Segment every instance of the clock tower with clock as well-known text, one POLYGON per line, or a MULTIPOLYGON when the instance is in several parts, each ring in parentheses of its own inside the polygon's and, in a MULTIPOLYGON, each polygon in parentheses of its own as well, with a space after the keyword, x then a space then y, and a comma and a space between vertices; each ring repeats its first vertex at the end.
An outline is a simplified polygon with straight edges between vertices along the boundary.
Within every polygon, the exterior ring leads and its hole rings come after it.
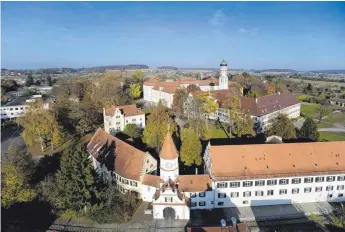
POLYGON ((163 145, 160 154, 160 178, 165 181, 171 180, 174 181, 176 180, 179 174, 178 156, 179 156, 175 145, 171 136, 170 132, 169 131, 165 137, 163 145))

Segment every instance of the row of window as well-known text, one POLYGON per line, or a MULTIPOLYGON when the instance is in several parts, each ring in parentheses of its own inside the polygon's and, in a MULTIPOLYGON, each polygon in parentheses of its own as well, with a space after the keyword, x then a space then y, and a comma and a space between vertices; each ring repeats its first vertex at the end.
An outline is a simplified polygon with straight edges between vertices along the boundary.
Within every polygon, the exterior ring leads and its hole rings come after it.
MULTIPOLYGON (((23 110, 24 109, 24 107, 16 107, 16 108, 2 108, 2 110, 10 110, 10 111, 13 111, 13 110, 19 110, 20 109, 20 110, 23 110)), ((26 108, 26 107, 25 107, 26 108)))
MULTIPOLYGON (((326 179, 326 182, 332 182, 336 180, 337 178, 337 181, 343 181, 345 180, 345 176, 338 176, 336 179, 336 176, 327 176, 326 178, 324 177, 306 177, 303 179, 303 183, 313 183, 315 180, 315 183, 320 183, 325 181, 326 179)), ((255 186, 266 186, 264 185, 270 186, 277 185, 278 181, 278 180, 274 179, 273 180, 269 180, 245 181, 242 182, 242 187, 252 187, 255 183, 255 186)), ((218 182, 217 184, 217 188, 227 188, 228 186, 228 182, 218 182)), ((230 188, 236 188, 241 186, 241 182, 230 182, 229 185, 230 188)), ((302 183, 302 178, 295 178, 291 179, 291 184, 298 184, 302 183)), ((279 185, 285 185, 289 184, 290 180, 288 179, 280 179, 279 181, 279 185)))
MULTIPOLYGON (((6 113, 1 113, 1 116, 8 116, 8 114, 6 113)), ((17 116, 19 114, 20 116, 20 111, 19 113, 17 112, 15 113, 17 116)), ((10 115, 14 115, 14 114, 14 113, 10 113, 10 115)))
MULTIPOLYGON (((247 200, 245 200, 241 203, 245 204, 249 204, 249 201, 247 200)), ((218 206, 223 206, 224 204, 224 202, 218 202, 218 206)), ((332 198, 333 196, 333 194, 329 194, 328 193, 327 198, 332 198)), ((340 193, 339 192, 338 197, 343 197, 343 195, 344 194, 340 193)), ((194 204, 195 207, 197 205, 192 203, 192 208, 194 204)))
MULTIPOLYGON (((206 193, 205 192, 201 192, 197 195, 199 195, 199 197, 205 197, 206 195, 206 193)), ((195 198, 197 196, 196 193, 191 193, 190 196, 191 198, 195 198)))
MULTIPOLYGON (((288 190, 286 189, 280 189, 279 191, 279 195, 286 195, 288 192, 288 190)), ((252 192, 250 191, 247 191, 243 192, 243 197, 251 197, 252 192)), ((236 198, 239 197, 239 192, 231 192, 230 195, 232 198, 236 198)), ((259 191, 255 191, 255 196, 264 196, 264 191, 258 190, 259 191)), ((311 187, 307 187, 305 188, 304 189, 304 193, 308 193, 312 192, 312 188, 311 187)), ((299 188, 293 188, 291 191, 292 194, 298 194, 299 192, 299 188)), ((267 196, 270 196, 274 195, 274 190, 267 190, 267 196)), ((218 193, 218 198, 224 198, 226 197, 226 193, 218 193)), ((323 187, 315 187, 315 192, 321 192, 323 189, 323 187)), ((331 191, 333 190, 333 186, 328 186, 324 189, 327 191, 331 191)), ((337 190, 344 190, 344 185, 338 185, 337 188, 337 190)), ((342 197, 344 195, 340 194, 338 195, 342 195, 338 197, 342 197)))
POLYGON ((123 184, 128 185, 134 186, 137 187, 137 182, 133 181, 130 181, 121 177, 117 175, 116 176, 116 180, 117 180, 123 184))
MULTIPOLYGON (((196 207, 198 203, 199 206, 205 206, 206 204, 206 202, 204 201, 200 201, 202 202, 191 202, 191 207, 196 207)), ((210 203, 213 204, 213 201, 210 203)))

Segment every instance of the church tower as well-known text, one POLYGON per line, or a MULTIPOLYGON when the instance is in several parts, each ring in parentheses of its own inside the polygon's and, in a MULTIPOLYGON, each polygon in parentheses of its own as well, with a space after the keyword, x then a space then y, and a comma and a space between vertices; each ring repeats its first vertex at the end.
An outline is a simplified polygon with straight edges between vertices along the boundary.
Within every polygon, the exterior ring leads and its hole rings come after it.
POLYGON ((221 63, 220 64, 220 70, 219 85, 219 89, 228 89, 228 83, 227 68, 227 64, 225 60, 223 59, 221 63))
POLYGON ((174 181, 176 180, 179 174, 178 155, 178 153, 170 133, 169 130, 167 134, 165 137, 164 142, 162 148, 160 152, 160 178, 165 181, 171 180, 174 181))

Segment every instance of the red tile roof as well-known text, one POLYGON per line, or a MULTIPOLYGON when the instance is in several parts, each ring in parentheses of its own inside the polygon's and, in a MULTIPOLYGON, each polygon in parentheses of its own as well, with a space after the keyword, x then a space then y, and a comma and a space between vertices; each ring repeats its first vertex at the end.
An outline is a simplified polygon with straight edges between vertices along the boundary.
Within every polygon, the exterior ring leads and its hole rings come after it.
POLYGON ((179 190, 186 192, 199 192, 206 191, 210 190, 211 186, 211 180, 209 175, 207 174, 202 174, 198 175, 179 175, 177 179, 177 183, 179 183, 179 190))
POLYGON ((94 135, 88 144, 87 147, 88 152, 96 159, 98 159, 100 149, 105 145, 111 145, 113 142, 115 146, 114 156, 115 154, 115 172, 121 176, 130 179, 139 181, 142 174, 143 165, 145 157, 145 152, 141 151, 121 140, 105 132, 100 128, 99 128, 94 135))
POLYGON ((132 116, 141 115, 145 114, 142 110, 136 107, 136 105, 124 105, 122 106, 112 106, 109 108, 105 109, 105 114, 108 116, 114 116, 114 114, 116 110, 117 109, 121 110, 122 113, 126 116, 132 116))
POLYGON ((145 174, 145 176, 144 176, 142 184, 154 187, 160 187, 160 185, 161 181, 160 176, 155 175, 145 174))
POLYGON ((268 95, 254 99, 256 98, 241 97, 241 106, 243 110, 247 111, 250 115, 257 116, 261 116, 266 115, 275 111, 300 103, 292 93, 288 92, 284 92, 284 93, 268 95))
POLYGON ((344 174, 345 170, 345 141, 339 142, 323 142, 301 143, 270 144, 250 145, 235 145, 213 146, 209 147, 212 173, 215 178, 232 180, 264 178, 271 178, 287 176, 295 176, 342 173, 344 174))
POLYGON ((162 148, 160 152, 160 158, 165 159, 173 159, 178 158, 178 153, 176 147, 169 131, 165 137, 164 142, 162 148))

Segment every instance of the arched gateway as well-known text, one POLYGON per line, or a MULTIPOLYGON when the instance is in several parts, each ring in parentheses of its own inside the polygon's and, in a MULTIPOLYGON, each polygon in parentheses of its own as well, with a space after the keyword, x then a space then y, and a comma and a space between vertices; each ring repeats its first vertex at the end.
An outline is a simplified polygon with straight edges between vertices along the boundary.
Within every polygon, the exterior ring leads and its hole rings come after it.
POLYGON ((176 216, 175 211, 172 207, 168 207, 163 210, 163 215, 165 219, 175 219, 176 216))

